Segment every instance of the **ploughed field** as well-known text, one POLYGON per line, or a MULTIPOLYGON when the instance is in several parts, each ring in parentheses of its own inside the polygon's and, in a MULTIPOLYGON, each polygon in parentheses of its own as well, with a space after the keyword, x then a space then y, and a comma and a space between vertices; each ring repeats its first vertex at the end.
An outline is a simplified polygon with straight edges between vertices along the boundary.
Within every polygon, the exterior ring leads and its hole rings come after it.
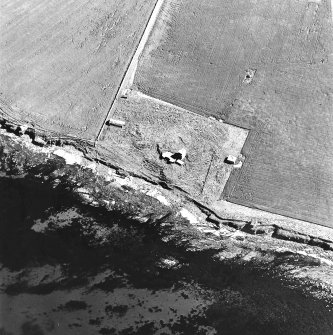
POLYGON ((104 0, 89 1, 85 0, 74 1, 70 0, 45 1, 37 0, 21 1, 0 0, 1 17, 0 22, 1 35, 0 40, 0 106, 3 111, 18 119, 34 121, 35 125, 50 131, 74 135, 89 139, 94 138, 101 126, 115 96, 120 83, 155 4, 155 0, 135 0, 131 1, 117 0, 108 1, 104 0))
POLYGON ((284 0, 276 2, 265 0, 252 1, 242 0, 230 1, 166 0, 140 60, 135 85, 143 92, 206 116, 212 116, 238 126, 251 129, 243 150, 246 159, 242 169, 233 172, 220 198, 244 205, 328 226, 333 226, 333 130, 332 34, 332 9, 329 1, 284 0))

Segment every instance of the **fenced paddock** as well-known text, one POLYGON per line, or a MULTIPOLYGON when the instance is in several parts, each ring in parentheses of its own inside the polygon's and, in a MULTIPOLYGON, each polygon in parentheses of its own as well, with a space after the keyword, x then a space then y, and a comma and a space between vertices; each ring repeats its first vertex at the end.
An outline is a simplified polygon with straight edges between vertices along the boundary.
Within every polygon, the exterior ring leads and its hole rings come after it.
POLYGON ((250 134, 243 150, 246 159, 243 167, 232 174, 221 196, 229 201, 312 222, 333 227, 333 150, 333 136, 331 130, 333 126, 332 63, 332 27, 330 1, 299 1, 285 0, 277 2, 263 0, 257 1, 238 0, 230 1, 166 0, 140 61, 134 85, 146 94, 159 98, 203 115, 220 118, 231 124, 250 129, 250 134), (251 79, 245 76, 251 72, 251 79))

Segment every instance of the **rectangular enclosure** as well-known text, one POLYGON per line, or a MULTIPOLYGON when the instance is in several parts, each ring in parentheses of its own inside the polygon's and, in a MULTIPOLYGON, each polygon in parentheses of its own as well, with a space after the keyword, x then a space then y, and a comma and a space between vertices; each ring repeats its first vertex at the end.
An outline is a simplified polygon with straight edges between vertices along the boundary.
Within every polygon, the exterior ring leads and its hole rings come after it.
POLYGON ((251 130, 243 151, 246 158, 244 166, 233 173, 222 193, 222 198, 244 205, 316 223, 333 227, 333 124, 332 35, 332 23, 330 1, 284 0, 280 1, 260 0, 256 1, 240 0, 230 1, 166 0, 140 60, 135 86, 145 93, 206 116, 212 115, 231 124, 251 130))

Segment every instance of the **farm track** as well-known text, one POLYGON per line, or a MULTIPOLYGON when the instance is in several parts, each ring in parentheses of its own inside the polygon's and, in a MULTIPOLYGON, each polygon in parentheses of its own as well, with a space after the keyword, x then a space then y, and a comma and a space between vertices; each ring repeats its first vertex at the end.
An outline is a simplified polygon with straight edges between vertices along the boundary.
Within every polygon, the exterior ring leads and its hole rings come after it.
POLYGON ((117 91, 109 109, 105 116, 104 120, 96 136, 94 144, 98 142, 103 131, 105 127, 107 119, 114 113, 114 110, 117 99, 119 99, 122 92, 129 89, 133 84, 135 72, 137 68, 138 62, 139 57, 145 45, 150 34, 151 30, 155 23, 158 14, 163 4, 163 0, 157 0, 146 24, 141 37, 138 42, 134 52, 128 63, 126 70, 123 74, 121 81, 118 87, 117 91))
POLYGON ((101 126, 120 85, 121 81, 140 39, 156 0, 140 0, 124 3, 118 0, 111 3, 101 0, 93 2, 87 1, 52 1, 47 4, 40 0, 33 0, 28 3, 21 1, 12 2, 2 1, 0 7, 2 13, 0 47, 1 51, 0 66, 1 81, 0 85, 3 110, 10 106, 14 112, 13 116, 23 122, 29 121, 48 131, 57 133, 61 136, 73 136, 88 140, 93 140, 101 126))
POLYGON ((332 87, 329 80, 329 52, 332 48, 332 41, 327 39, 332 23, 328 14, 329 1, 295 3, 288 0, 271 5, 270 1, 262 0, 256 6, 246 1, 221 4, 169 0, 164 2, 152 31, 144 49, 140 39, 152 8, 152 0, 138 0, 131 8, 120 9, 117 2, 105 10, 102 4, 92 5, 88 2, 51 2, 52 14, 44 15, 45 7, 39 0, 35 0, 25 9, 20 2, 2 2, 6 20, 3 25, 4 36, 0 40, 5 56, 0 62, 0 70, 6 80, 1 83, 3 94, 0 100, 2 115, 16 124, 32 121, 35 129, 48 136, 49 140, 60 138, 66 141, 89 145, 101 135, 106 118, 112 114, 113 103, 121 88, 132 84, 133 75, 138 65, 134 86, 145 94, 204 116, 213 116, 235 126, 251 130, 242 152, 246 158, 243 168, 234 172, 221 195, 230 201, 329 226, 333 225, 332 206, 333 173, 329 167, 331 157, 329 149, 333 141, 329 131, 333 122, 329 106, 332 102, 332 87), (242 81, 248 68, 256 70, 253 80, 248 86, 242 81), (132 13, 138 9, 143 13, 141 19, 133 23, 125 12, 132 13), (27 23, 24 13, 31 10, 31 22, 38 22, 24 29, 27 23), (20 38, 11 39, 13 27, 16 32, 24 31, 20 38), (126 35, 130 42, 124 50, 121 38, 126 35), (73 61, 81 73, 73 75, 73 61), (79 34, 77 28, 79 22, 83 22, 79 34), (21 63, 17 54, 25 56, 21 63), (69 73, 72 81, 67 82, 69 73))

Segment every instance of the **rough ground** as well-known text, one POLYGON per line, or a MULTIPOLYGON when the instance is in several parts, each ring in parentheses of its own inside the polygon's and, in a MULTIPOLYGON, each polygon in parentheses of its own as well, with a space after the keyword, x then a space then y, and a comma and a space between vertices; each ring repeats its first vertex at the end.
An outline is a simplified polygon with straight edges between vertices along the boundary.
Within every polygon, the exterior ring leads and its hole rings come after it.
POLYGON ((115 165, 126 167, 126 170, 170 188, 177 188, 183 190, 190 196, 201 200, 208 204, 219 199, 220 189, 226 182, 233 167, 224 163, 224 159, 228 155, 238 156, 247 136, 247 131, 240 128, 224 124, 215 120, 205 119, 199 116, 142 96, 136 92, 131 92, 126 99, 120 99, 111 118, 123 120, 126 124, 125 128, 109 127, 105 128, 98 144, 98 151, 100 158, 115 165), (184 165, 169 164, 160 157, 160 152, 170 151, 175 152, 183 148, 187 149, 187 154, 184 165))
POLYGON ((195 222, 186 220, 179 212, 180 208, 189 204, 176 199, 174 193, 146 183, 136 184, 139 179, 120 178, 113 169, 108 169, 74 154, 64 154, 70 150, 53 147, 39 149, 27 141, 2 133, 0 149, 0 181, 1 249, 0 262, 2 311, 7 318, 0 318, 0 329, 3 334, 145 334, 171 334, 290 335, 302 334, 330 335, 333 330, 332 320, 333 264, 332 251, 326 251, 319 247, 273 239, 266 235, 250 234, 204 221, 204 216, 197 214, 195 222), (170 205, 163 204, 152 195, 142 193, 144 188, 164 193, 170 205))
POLYGON ((91 2, 86 0, 74 1, 62 0, 45 2, 40 0, 22 1, 12 1, 0 0, 1 17, 0 24, 1 33, 0 42, 0 106, 3 111, 13 117, 36 125, 49 131, 67 135, 73 135, 88 139, 94 139, 103 123, 124 74, 155 4, 155 0, 111 1, 100 0, 91 2))
POLYGON ((333 101, 332 70, 332 21, 330 1, 296 1, 288 0, 276 2, 266 1, 212 1, 208 2, 183 0, 179 1, 169 0, 165 3, 141 58, 135 84, 142 92, 204 115, 212 115, 229 123, 249 129, 250 133, 242 153, 246 156, 244 168, 233 173, 223 193, 223 198, 229 201, 323 225, 333 227, 333 177, 331 148, 333 143, 332 130, 333 125, 332 112, 333 101))

